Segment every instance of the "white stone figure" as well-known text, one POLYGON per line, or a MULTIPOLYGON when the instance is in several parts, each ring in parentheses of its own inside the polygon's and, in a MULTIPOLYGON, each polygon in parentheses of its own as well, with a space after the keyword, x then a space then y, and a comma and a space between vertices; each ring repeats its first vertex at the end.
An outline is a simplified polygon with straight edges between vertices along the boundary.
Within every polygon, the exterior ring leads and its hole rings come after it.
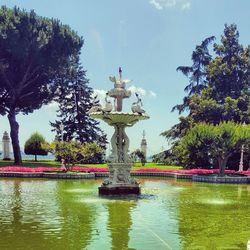
POLYGON ((108 100, 108 93, 106 93, 105 101, 105 105, 104 108, 102 108, 103 113, 108 113, 112 111, 113 107, 111 103, 112 102, 108 100))
POLYGON ((96 98, 99 96, 95 95, 93 99, 93 105, 89 110, 87 113, 89 114, 94 112, 98 112, 102 111, 102 107, 101 104, 100 104, 98 99, 96 98))
POLYGON ((146 112, 145 111, 145 110, 142 109, 143 104, 142 103, 141 98, 139 98, 139 96, 136 92, 135 94, 137 98, 137 101, 133 103, 132 102, 132 106, 131 109, 133 113, 137 113, 137 114, 141 115, 146 112))
POLYGON ((115 76, 111 76, 109 77, 110 81, 114 83, 114 88, 109 91, 108 94, 109 96, 114 98, 114 110, 120 112, 122 111, 122 103, 124 98, 127 98, 131 96, 131 91, 127 90, 126 89, 126 84, 132 81, 130 80, 126 80, 122 79, 122 71, 120 67, 119 69, 119 74, 120 78, 118 80, 115 76))
POLYGON ((2 141, 3 149, 3 159, 10 159, 10 139, 8 134, 6 130, 3 135, 2 141))

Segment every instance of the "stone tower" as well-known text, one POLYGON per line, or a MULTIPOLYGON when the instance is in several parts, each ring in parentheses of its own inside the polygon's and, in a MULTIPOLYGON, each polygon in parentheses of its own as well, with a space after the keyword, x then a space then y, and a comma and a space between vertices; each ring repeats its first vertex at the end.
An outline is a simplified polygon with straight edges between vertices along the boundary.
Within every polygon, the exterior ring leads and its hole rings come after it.
POLYGON ((5 131, 3 135, 2 141, 3 149, 3 159, 10 159, 10 139, 8 133, 5 131))
POLYGON ((143 137, 141 143, 141 150, 144 154, 146 160, 147 154, 147 142, 145 138, 145 134, 146 136, 145 131, 144 129, 143 131, 143 135, 142 133, 143 137))

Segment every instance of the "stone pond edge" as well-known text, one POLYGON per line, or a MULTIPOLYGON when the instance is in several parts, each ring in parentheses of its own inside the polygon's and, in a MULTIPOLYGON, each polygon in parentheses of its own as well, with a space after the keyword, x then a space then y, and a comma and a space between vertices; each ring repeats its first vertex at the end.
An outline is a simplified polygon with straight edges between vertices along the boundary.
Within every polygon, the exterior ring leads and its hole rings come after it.
MULTIPOLYGON (((191 180, 195 182, 220 183, 241 184, 250 184, 250 177, 245 176, 241 177, 222 177, 216 176, 196 175, 180 174, 174 173, 152 172, 131 172, 131 176, 154 177, 167 177, 177 179, 184 179, 191 180)), ((92 179, 104 177, 108 177, 108 172, 86 173, 69 174, 67 173, 32 173, 10 172, 0 172, 0 177, 6 177, 29 178, 37 178, 60 179, 92 179)))

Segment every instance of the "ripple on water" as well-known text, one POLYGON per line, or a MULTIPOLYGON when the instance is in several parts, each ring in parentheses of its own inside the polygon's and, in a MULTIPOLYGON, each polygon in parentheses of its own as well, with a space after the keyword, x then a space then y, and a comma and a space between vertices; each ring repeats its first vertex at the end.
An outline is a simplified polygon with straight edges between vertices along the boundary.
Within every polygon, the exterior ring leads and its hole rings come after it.
POLYGON ((64 192, 71 193, 92 193, 93 191, 93 189, 88 188, 90 189, 82 188, 75 188, 73 189, 68 189, 64 192))
POLYGON ((98 198, 100 197, 96 197, 90 198, 92 197, 85 197, 87 198, 82 198, 78 200, 77 201, 77 202, 84 203, 92 204, 94 203, 96 204, 101 203, 99 204, 103 203, 106 203, 115 202, 115 200, 108 199, 98 198))
POLYGON ((235 203, 235 202, 231 200, 219 199, 205 199, 201 200, 201 203, 204 204, 219 205, 226 205, 235 203))

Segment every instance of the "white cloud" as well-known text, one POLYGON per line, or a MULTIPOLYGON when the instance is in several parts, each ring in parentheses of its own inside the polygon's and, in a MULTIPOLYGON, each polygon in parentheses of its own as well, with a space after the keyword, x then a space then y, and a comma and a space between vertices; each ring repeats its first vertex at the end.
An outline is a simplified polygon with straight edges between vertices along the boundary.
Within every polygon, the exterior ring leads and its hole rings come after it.
POLYGON ((149 97, 156 97, 156 93, 151 90, 146 90, 140 87, 137 87, 133 85, 127 89, 130 90, 132 93, 133 94, 137 93, 142 96, 149 97))
POLYGON ((146 96, 147 92, 145 89, 138 87, 137 87, 133 85, 129 87, 128 90, 130 90, 132 93, 133 94, 137 93, 142 96, 146 96))
POLYGON ((190 9, 191 5, 191 2, 188 0, 149 0, 149 3, 155 7, 156 9, 160 10, 174 8, 178 8, 182 10, 186 10, 190 9))
POLYGON ((183 3, 181 8, 183 9, 181 10, 186 10, 190 9, 191 5, 191 3, 189 2, 185 2, 187 3, 183 3))
POLYGON ((149 3, 153 5, 156 9, 161 10, 163 9, 163 7, 159 2, 159 0, 150 0, 149 3))

